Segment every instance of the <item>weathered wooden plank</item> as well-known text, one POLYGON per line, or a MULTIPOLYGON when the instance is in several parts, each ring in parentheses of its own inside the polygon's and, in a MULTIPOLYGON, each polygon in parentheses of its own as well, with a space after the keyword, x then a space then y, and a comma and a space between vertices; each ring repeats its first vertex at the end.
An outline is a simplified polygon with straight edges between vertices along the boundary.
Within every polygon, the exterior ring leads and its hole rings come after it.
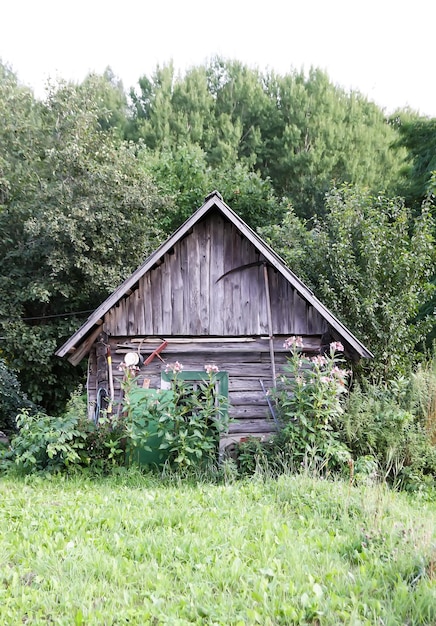
POLYGON ((270 288, 270 292, 272 316, 272 322, 274 334, 283 334, 287 332, 292 328, 289 323, 290 310, 291 308, 289 302, 285 302, 286 284, 287 284, 282 275, 269 265, 268 269, 268 273, 270 288))
POLYGON ((256 261, 255 251, 252 244, 245 237, 241 241, 241 255, 243 263, 247 267, 240 270, 241 300, 241 314, 239 334, 247 334, 257 330, 256 324, 257 318, 254 310, 258 308, 257 274, 257 266, 250 265, 256 261), (256 293, 253 294, 253 287, 256 293))
POLYGON ((113 332, 115 335, 120 334, 125 335, 125 330, 124 332, 120 332, 119 321, 120 313, 120 309, 122 306, 122 302, 120 301, 113 307, 112 312, 112 324, 113 332))
POLYGON ((162 312, 162 322, 161 333, 166 334, 170 334, 172 330, 172 268, 170 262, 170 257, 168 254, 163 257, 164 262, 161 267, 161 277, 162 281, 161 286, 162 312))
POLYGON ((235 422, 231 422, 229 426, 229 434, 242 433, 240 432, 249 433, 258 433, 273 432, 277 429, 273 420, 265 419, 246 419, 239 421, 235 422))
POLYGON ((295 314, 294 320, 295 328, 294 333, 297 335, 303 335, 308 333, 307 315, 308 303, 295 292, 294 302, 294 306, 295 314))
POLYGON ((199 239, 201 235, 201 226, 196 224, 189 239, 189 244, 187 260, 187 272, 185 286, 187 298, 184 314, 189 334, 201 335, 200 302, 200 243, 199 239))
POLYGON ((206 335, 209 333, 209 315, 210 293, 210 256, 211 242, 210 223, 205 220, 197 224, 198 234, 199 264, 199 307, 200 327, 199 334, 206 335))
POLYGON ((224 274, 224 260, 223 256, 224 242, 224 220, 222 215, 214 212, 211 216, 211 243, 210 252, 211 256, 210 267, 210 296, 209 309, 210 313, 209 318, 209 334, 214 335, 224 335, 224 317, 222 308, 224 300, 224 285, 222 280, 217 280, 224 274))
POLYGON ((133 309, 134 315, 134 328, 132 332, 132 336, 140 334, 144 326, 144 319, 142 295, 139 289, 136 289, 130 297, 130 305, 133 309))
POLYGON ((250 391, 246 390, 239 390, 237 391, 229 390, 229 401, 232 406, 254 405, 258 405, 267 406, 267 400, 261 388, 260 383, 258 383, 258 387, 250 391))
POLYGON ((179 317, 179 334, 186 334, 189 326, 189 321, 186 316, 189 314, 189 270, 188 266, 189 248, 189 238, 187 237, 181 241, 181 250, 183 261, 181 266, 183 285, 183 296, 182 309, 177 314, 179 317))
MULTIPOLYGON (((261 387, 258 377, 246 377, 242 378, 231 376, 229 379, 229 393, 236 392, 244 392, 250 393, 254 391, 259 391, 261 387)), ((262 378, 265 388, 268 389, 272 387, 272 380, 267 378, 262 378)))
POLYGON ((152 303, 151 301, 153 318, 153 333, 159 335, 163 332, 162 319, 162 299, 161 295, 162 285, 162 265, 154 269, 150 272, 151 276, 152 296, 152 303))
MULTIPOLYGON (((252 309, 253 330, 256 335, 266 335, 265 341, 268 341, 268 337, 269 333, 268 328, 267 303, 265 286, 263 263, 253 269, 253 279, 250 285, 250 299, 252 303, 252 309)), ((257 256, 259 261, 263 260, 258 254, 257 256)))
POLYGON ((140 284, 140 288, 143 294, 144 323, 144 334, 153 334, 153 312, 152 301, 151 278, 151 272, 149 272, 141 279, 140 284))
POLYGON ((101 331, 101 327, 99 326, 94 329, 94 330, 84 341, 75 352, 73 352, 71 356, 68 357, 68 361, 72 363, 75 367, 88 352, 91 348, 101 331))
MULTIPOLYGON (((268 336, 256 337, 170 337, 166 336, 164 337, 168 344, 167 351, 175 353, 184 351, 188 353, 193 352, 219 351, 228 352, 269 352, 268 336)), ((116 337, 117 346, 120 350, 124 344, 127 349, 133 348, 136 349, 138 343, 142 343, 146 351, 149 346, 151 351, 157 347, 162 342, 162 338, 150 337, 123 337, 116 337)), ((303 336, 304 351, 315 353, 319 351, 321 340, 319 336, 303 336)), ((274 349, 275 353, 289 353, 288 349, 284 347, 284 342, 290 335, 287 334, 274 337, 274 349)))
POLYGON ((133 294, 130 294, 128 298, 126 298, 125 303, 125 310, 127 333, 129 335, 133 335, 137 333, 136 324, 136 319, 135 303, 134 299, 133 294))
POLYGON ((181 332, 181 322, 184 321, 180 319, 183 311, 184 288, 182 274, 184 264, 183 253, 183 248, 180 242, 167 253, 167 262, 171 272, 171 282, 172 286, 171 301, 171 322, 169 335, 178 334, 181 332))

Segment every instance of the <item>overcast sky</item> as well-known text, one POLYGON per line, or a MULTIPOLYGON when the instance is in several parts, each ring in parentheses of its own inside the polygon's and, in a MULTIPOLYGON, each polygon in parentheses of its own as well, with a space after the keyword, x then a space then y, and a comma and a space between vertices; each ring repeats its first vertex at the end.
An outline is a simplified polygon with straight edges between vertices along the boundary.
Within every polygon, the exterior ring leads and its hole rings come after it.
POLYGON ((295 69, 308 70, 311 65, 326 70, 331 81, 347 89, 358 90, 389 112, 407 105, 425 115, 436 117, 436 49, 434 38, 436 19, 436 0, 267 0, 220 0, 214 3, 197 0, 105 0, 0 0, 0 58, 11 65, 23 82, 33 87, 37 95, 42 96, 47 79, 59 77, 79 81, 90 71, 102 72, 109 65, 127 89, 136 84, 139 77, 172 60, 176 68, 182 71, 191 66, 201 64, 216 55, 239 60, 262 70, 271 69, 283 74, 295 69))

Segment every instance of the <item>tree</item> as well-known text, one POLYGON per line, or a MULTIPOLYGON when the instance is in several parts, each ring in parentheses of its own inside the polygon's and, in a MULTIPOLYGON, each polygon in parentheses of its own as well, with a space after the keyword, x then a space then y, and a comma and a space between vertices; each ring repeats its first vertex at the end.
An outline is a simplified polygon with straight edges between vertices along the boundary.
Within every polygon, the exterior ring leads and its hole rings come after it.
POLYGON ((436 118, 429 118, 421 117, 409 111, 395 113, 390 122, 397 127, 399 132, 399 137, 397 145, 407 149, 407 156, 405 160, 405 168, 406 178, 400 191, 410 205, 419 210, 421 203, 434 193, 434 173, 436 169, 436 118))
POLYGON ((0 62, 0 117, 1 121, 0 130, 0 212, 2 207, 13 201, 19 189, 25 189, 30 196, 38 185, 38 178, 36 172, 29 166, 29 162, 34 162, 37 157, 37 141, 40 123, 40 105, 35 99, 31 90, 20 85, 17 76, 5 65, 0 62))
POLYGON ((101 130, 102 107, 97 86, 90 77, 82 86, 61 84, 51 90, 41 107, 36 126, 30 123, 33 149, 28 152, 29 159, 23 166, 36 174, 38 186, 30 174, 17 181, 0 215, 0 237, 3 261, 0 273, 0 328, 4 341, 2 349, 10 367, 18 372, 23 389, 32 400, 51 410, 58 409, 75 380, 73 372, 59 384, 60 377, 64 377, 69 367, 54 358, 53 351, 80 321, 72 312, 92 309, 126 277, 161 240, 162 235, 158 225, 158 213, 163 203, 145 171, 141 153, 138 147, 120 141, 113 130, 101 130))
POLYGON ((88 86, 94 94, 94 98, 101 108, 101 112, 99 116, 99 124, 102 130, 108 130, 112 129, 118 137, 122 139, 127 135, 130 122, 128 102, 122 81, 115 75, 110 67, 107 67, 102 76, 93 73, 88 75, 83 82, 84 87, 88 86))
POLYGON ((232 168, 217 167, 213 168, 208 165, 205 152, 199 147, 193 144, 180 145, 175 151, 168 148, 158 151, 150 151, 145 161, 145 166, 161 193, 165 196, 171 197, 173 201, 160 213, 159 220, 160 225, 168 235, 181 225, 204 200, 205 196, 213 190, 218 189, 222 194, 225 201, 248 223, 254 228, 267 223, 273 223, 280 220, 285 210, 284 204, 275 195, 270 181, 262 179, 258 173, 251 171, 247 165, 237 162, 232 168))
POLYGON ((428 206, 424 206, 416 218, 401 198, 390 198, 381 195, 377 196, 350 186, 331 189, 326 199, 326 215, 312 223, 307 231, 291 211, 282 225, 268 232, 270 240, 287 260, 291 268, 309 284, 316 294, 369 348, 376 355, 370 374, 376 378, 388 378, 405 371, 416 357, 415 348, 422 341, 433 324, 433 314, 417 321, 417 314, 422 303, 426 301, 434 288, 431 284, 435 258, 433 230, 433 223, 428 206))
POLYGON ((181 145, 194 144, 203 150, 208 165, 217 170, 230 171, 238 162, 270 181, 277 197, 285 196, 293 205, 297 214, 307 218, 324 212, 324 198, 333 181, 337 184, 348 182, 367 186, 375 192, 382 190, 391 191, 399 182, 406 153, 404 148, 395 143, 398 138, 397 129, 386 121, 383 111, 356 92, 348 93, 331 83, 325 73, 312 68, 307 77, 302 71, 280 76, 273 73, 264 74, 237 61, 227 61, 217 58, 207 65, 190 69, 184 76, 176 76, 172 65, 157 69, 152 78, 142 77, 139 81, 139 93, 132 92, 132 137, 141 137, 152 150, 170 150, 175 154, 181 145))

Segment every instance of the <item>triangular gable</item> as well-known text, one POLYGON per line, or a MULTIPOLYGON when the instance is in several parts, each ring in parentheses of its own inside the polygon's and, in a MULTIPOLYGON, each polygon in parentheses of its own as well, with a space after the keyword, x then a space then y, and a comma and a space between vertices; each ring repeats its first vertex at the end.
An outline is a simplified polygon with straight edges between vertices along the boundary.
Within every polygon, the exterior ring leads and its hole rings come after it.
POLYGON ((371 358, 373 355, 313 294, 311 290, 288 268, 283 260, 273 251, 271 247, 256 234, 223 200, 218 192, 214 191, 206 198, 205 203, 168 238, 156 251, 152 253, 140 267, 136 270, 102 303, 79 329, 56 352, 56 356, 63 357, 69 353, 76 350, 90 333, 95 334, 95 330, 100 324, 105 314, 123 298, 152 267, 179 241, 190 232, 194 225, 213 209, 218 209, 255 247, 276 270, 287 280, 303 299, 307 301, 326 321, 338 334, 340 338, 347 342, 357 354, 363 357, 371 358))

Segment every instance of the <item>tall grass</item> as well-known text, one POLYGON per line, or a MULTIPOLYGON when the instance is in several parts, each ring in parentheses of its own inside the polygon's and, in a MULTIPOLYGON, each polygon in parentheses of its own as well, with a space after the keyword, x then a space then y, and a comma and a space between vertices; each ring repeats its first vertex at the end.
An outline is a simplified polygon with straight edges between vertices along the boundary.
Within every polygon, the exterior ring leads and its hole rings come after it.
POLYGON ((412 396, 416 402, 417 406, 423 417, 427 433, 432 444, 436 446, 436 355, 431 360, 421 364, 411 378, 412 388, 412 396))
POLYGON ((436 505, 429 503, 412 503, 405 494, 395 494, 381 486, 356 488, 345 483, 314 480, 306 476, 284 476, 275 481, 256 475, 254 479, 218 485, 179 480, 177 484, 150 476, 122 473, 111 478, 101 479, 32 476, 22 480, 4 477, 0 484, 0 624, 116 625, 121 624, 210 624, 242 626, 246 624, 279 625, 396 624, 427 625, 436 623, 435 533, 436 505))

